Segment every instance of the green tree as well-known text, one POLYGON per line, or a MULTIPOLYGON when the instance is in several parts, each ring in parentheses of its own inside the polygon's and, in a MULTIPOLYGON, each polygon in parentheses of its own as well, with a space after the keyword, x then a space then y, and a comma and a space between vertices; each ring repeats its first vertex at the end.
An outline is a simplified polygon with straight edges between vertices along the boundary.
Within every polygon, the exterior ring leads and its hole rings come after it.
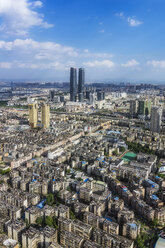
POLYGON ((135 243, 137 246, 137 248, 146 248, 144 244, 146 237, 142 236, 144 235, 139 235, 136 240, 135 243))
POLYGON ((121 147, 119 148, 120 152, 124 153, 125 152, 125 148, 123 147, 121 147))
POLYGON ((50 216, 46 216, 45 221, 45 225, 47 225, 51 227, 53 226, 53 218, 50 216))
POLYGON ((5 170, 0 169, 0 174, 3 175, 8 174, 10 172, 10 168, 5 170))
POLYGON ((70 174, 70 171, 72 170, 68 169, 66 170, 66 174, 70 174))
POLYGON ((152 224, 155 228, 156 227, 160 224, 159 223, 158 219, 154 219, 152 222, 152 224))
POLYGON ((57 220, 55 216, 53 218, 53 227, 56 229, 58 229, 57 220))
POLYGON ((30 225, 28 219, 25 219, 26 227, 28 228, 30 225))
POLYGON ((70 210, 69 213, 70 211, 70 219, 76 219, 76 217, 74 213, 72 213, 74 212, 70 210))
POLYGON ((53 205, 55 201, 54 196, 51 192, 50 194, 48 194, 46 199, 46 203, 51 206, 53 205))
POLYGON ((115 156, 119 155, 118 154, 117 150, 115 150, 111 153, 115 156))
POLYGON ((42 226, 43 226, 44 223, 42 222, 44 222, 42 217, 38 217, 36 220, 37 225, 42 226))
POLYGON ((68 186, 67 189, 67 191, 72 192, 71 188, 68 186))

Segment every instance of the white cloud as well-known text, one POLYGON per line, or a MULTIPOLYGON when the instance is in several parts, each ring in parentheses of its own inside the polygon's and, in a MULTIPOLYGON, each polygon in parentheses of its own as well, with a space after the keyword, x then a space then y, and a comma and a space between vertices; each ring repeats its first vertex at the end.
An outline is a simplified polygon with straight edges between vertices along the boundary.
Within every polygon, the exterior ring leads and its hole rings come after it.
POLYGON ((8 62, 0 62, 0 68, 3 69, 10 69, 12 66, 12 64, 8 62))
POLYGON ((104 60, 100 61, 96 60, 94 61, 84 62, 83 65, 87 67, 100 67, 111 68, 115 66, 114 62, 113 62, 109 60, 104 60))
POLYGON ((126 17, 123 12, 119 12, 121 13, 116 13, 116 16, 127 21, 127 22, 131 27, 135 27, 139 26, 143 24, 144 23, 138 20, 134 17, 126 17))
POLYGON ((139 26, 143 24, 144 23, 138 20, 134 17, 129 17, 128 16, 127 21, 131 27, 135 27, 139 26))
POLYGON ((0 40, 0 49, 2 50, 13 51, 17 51, 17 53, 27 54, 28 53, 33 53, 34 57, 39 60, 48 59, 59 59, 60 56, 66 56, 84 58, 102 59, 106 59, 114 57, 114 55, 110 53, 97 53, 91 52, 87 49, 80 51, 72 47, 68 46, 64 46, 60 44, 53 42, 39 42, 32 39, 15 39, 15 40, 11 42, 7 42, 2 40, 0 40))
POLYGON ((48 63, 37 63, 39 64, 33 63, 29 63, 13 62, 12 65, 13 67, 20 68, 28 69, 32 69, 36 70, 34 69, 45 70, 50 69, 65 70, 65 65, 59 62, 55 61, 54 62, 48 63))
POLYGON ((101 59, 110 58, 114 57, 114 55, 110 53, 97 53, 91 52, 87 49, 86 48, 80 56, 87 58, 95 58, 99 59, 98 58, 100 59, 103 58, 101 59))
POLYGON ((61 70, 62 72, 67 75, 66 71, 68 71, 70 66, 84 66, 97 69, 101 68, 105 71, 115 66, 114 62, 109 59, 113 57, 113 55, 109 53, 94 53, 88 50, 89 49, 81 50, 75 49, 74 47, 66 46, 53 42, 39 42, 35 40, 26 38, 28 39, 16 39, 12 41, 8 42, 0 39, 0 49, 1 59, 6 57, 9 59, 5 63, 1 63, 0 66, 2 72, 3 68, 10 69, 10 76, 13 76, 12 72, 20 76, 24 72, 27 77, 31 77, 34 73, 40 77, 44 75, 44 71, 47 70, 54 75, 58 74, 61 70), (26 74, 30 71, 32 71, 32 75, 26 74), (13 57, 15 59, 13 62, 13 57), (41 72, 43 69, 43 73, 41 72))
POLYGON ((149 61, 148 60, 147 65, 150 65, 156 68, 165 68, 165 60, 151 60, 153 61, 149 61))
POLYGON ((43 3, 40 1, 36 1, 29 4, 29 5, 33 7, 34 8, 38 8, 36 7, 40 8, 43 7, 43 3))
POLYGON ((121 13, 116 13, 116 16, 121 18, 124 19, 125 17, 123 12, 119 12, 121 13))
POLYGON ((77 52, 74 48, 67 46, 63 46, 57 43, 53 42, 38 42, 32 39, 15 39, 14 41, 10 42, 0 41, 0 49, 11 51, 12 50, 17 50, 20 52, 28 52, 35 51, 36 54, 37 52, 39 59, 43 56, 44 57, 47 55, 53 55, 52 52, 56 53, 57 54, 68 54, 66 55, 75 57, 79 54, 77 52), (39 51, 39 55, 38 53, 39 51))
POLYGON ((124 64, 121 64, 122 67, 134 67, 140 64, 139 63, 139 62, 134 59, 131 60, 124 64))
POLYGON ((105 30, 103 29, 98 32, 102 33, 105 33, 105 30))
POLYGON ((0 26, 0 30, 2 34, 9 35, 16 35, 23 36, 27 35, 30 28, 35 26, 39 26, 45 28, 49 28, 53 26, 52 24, 48 24, 48 23, 44 21, 43 16, 38 13, 38 12, 34 11, 34 8, 38 7, 42 7, 42 3, 41 1, 37 1, 33 2, 28 0, 15 0, 17 1, 9 0, 0 0, 0 16, 2 20, 2 24, 0 26))

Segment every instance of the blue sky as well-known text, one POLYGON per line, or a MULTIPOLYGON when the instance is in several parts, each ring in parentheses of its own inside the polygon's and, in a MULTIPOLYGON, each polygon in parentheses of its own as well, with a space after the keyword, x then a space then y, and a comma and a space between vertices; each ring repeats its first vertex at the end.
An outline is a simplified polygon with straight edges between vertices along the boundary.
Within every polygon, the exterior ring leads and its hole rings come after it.
POLYGON ((165 68, 165 51, 164 47, 165 41, 165 0, 45 0, 41 1, 23 0, 0 0, 0 79, 18 79, 46 81, 69 81, 69 68, 72 66, 86 68, 86 81, 113 81, 118 82, 122 81, 139 82, 164 82, 165 68))

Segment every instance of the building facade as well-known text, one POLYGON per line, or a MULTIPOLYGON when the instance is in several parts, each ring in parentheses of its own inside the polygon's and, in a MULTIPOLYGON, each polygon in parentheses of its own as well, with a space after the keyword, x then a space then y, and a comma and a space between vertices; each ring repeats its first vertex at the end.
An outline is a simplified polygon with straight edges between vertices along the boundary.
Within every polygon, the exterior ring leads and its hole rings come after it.
POLYGON ((162 113, 162 109, 158 107, 154 106, 153 108, 152 106, 151 113, 151 131, 154 132, 159 133, 161 129, 162 113))
POLYGON ((76 102, 77 98, 76 100, 77 96, 77 69, 75 68, 70 68, 70 101, 76 102))
POLYGON ((43 128, 49 128, 50 124, 50 109, 49 105, 43 104, 41 108, 41 120, 43 128))
POLYGON ((138 101, 136 100, 130 100, 130 116, 133 117, 137 115, 138 107, 138 101))
POLYGON ((151 114, 151 101, 149 100, 139 100, 138 107, 138 113, 139 115, 143 115, 147 116, 151 114))
POLYGON ((38 107, 37 103, 31 103, 33 104, 29 104, 28 109, 29 107, 29 125, 33 128, 37 127, 38 117, 38 107))

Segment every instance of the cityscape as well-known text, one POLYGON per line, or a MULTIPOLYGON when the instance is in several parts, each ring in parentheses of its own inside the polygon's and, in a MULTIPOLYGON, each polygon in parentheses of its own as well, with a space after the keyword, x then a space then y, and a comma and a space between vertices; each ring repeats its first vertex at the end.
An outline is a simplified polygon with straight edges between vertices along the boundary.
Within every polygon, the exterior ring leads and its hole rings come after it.
POLYGON ((152 24, 152 16, 157 16, 157 23, 163 21, 165 4, 162 0, 148 2, 126 0, 124 7, 121 0, 83 1, 65 0, 43 1, 21 0, 0 0, 0 28, 1 32, 0 47, 1 54, 0 65, 0 248, 165 248, 165 89, 164 70, 165 66, 164 51, 160 51, 156 39, 151 39, 158 31, 162 42, 165 38, 160 29, 160 25, 152 24), (111 32, 107 29, 112 22, 111 32), (118 30, 120 34, 116 34, 114 30, 118 30))

